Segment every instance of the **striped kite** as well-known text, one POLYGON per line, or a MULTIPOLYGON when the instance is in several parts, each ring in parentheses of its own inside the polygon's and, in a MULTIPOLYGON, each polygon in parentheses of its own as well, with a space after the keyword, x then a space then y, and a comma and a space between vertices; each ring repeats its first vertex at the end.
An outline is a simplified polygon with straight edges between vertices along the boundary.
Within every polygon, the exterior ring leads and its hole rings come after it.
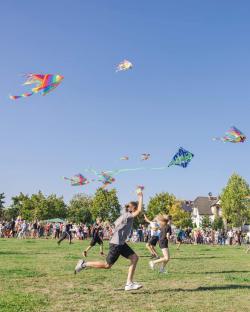
POLYGON ((217 141, 221 141, 225 143, 227 142, 234 143, 244 143, 245 139, 246 141, 246 136, 238 129, 234 126, 233 126, 225 133, 224 137, 221 137, 213 138, 214 141, 219 140, 217 141))
POLYGON ((80 174, 77 174, 70 178, 64 177, 65 180, 69 180, 71 182, 71 186, 81 186, 86 185, 90 183, 83 175, 79 173, 80 174))
POLYGON ((26 74, 25 76, 27 80, 24 84, 25 85, 37 84, 34 88, 32 88, 30 93, 24 93, 20 95, 16 96, 10 96, 10 99, 15 100, 24 97, 28 97, 36 93, 41 93, 42 95, 46 95, 50 92, 54 90, 62 81, 65 78, 61 75, 55 74, 57 75, 48 74, 42 75, 44 74, 34 74, 30 73, 32 74, 26 74))

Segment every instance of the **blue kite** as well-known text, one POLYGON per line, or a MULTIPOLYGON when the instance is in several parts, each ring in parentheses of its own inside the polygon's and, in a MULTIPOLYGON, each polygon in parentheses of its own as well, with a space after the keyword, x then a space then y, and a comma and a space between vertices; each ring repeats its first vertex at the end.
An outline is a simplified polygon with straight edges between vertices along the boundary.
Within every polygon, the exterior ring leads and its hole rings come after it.
POLYGON ((176 154, 173 157, 173 158, 169 164, 168 167, 175 165, 178 166, 182 166, 180 167, 186 168, 194 156, 195 155, 190 152, 181 147, 180 147, 176 154))

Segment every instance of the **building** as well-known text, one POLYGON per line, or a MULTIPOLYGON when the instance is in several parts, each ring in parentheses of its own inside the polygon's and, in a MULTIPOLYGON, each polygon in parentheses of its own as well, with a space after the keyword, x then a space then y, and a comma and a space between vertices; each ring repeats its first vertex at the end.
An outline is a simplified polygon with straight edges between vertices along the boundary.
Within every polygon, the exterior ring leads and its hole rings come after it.
POLYGON ((220 200, 216 197, 206 197, 198 196, 192 203, 192 210, 191 215, 193 223, 198 227, 201 227, 203 217, 209 217, 210 221, 213 222, 216 217, 221 217, 222 215, 222 210, 220 206, 220 200))

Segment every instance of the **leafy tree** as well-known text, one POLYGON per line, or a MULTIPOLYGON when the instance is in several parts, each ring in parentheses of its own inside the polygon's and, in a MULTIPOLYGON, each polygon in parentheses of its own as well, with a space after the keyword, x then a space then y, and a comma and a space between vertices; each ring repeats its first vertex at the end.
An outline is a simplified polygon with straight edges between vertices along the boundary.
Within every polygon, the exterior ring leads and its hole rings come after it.
POLYGON ((157 194, 153 197, 150 198, 149 203, 147 209, 147 215, 151 218, 153 219, 155 216, 161 213, 162 214, 168 214, 171 207, 174 205, 175 201, 175 196, 170 194, 166 192, 162 192, 162 193, 157 194))
POLYGON ((212 224, 212 229, 217 230, 223 229, 224 228, 224 224, 223 219, 222 217, 215 217, 214 222, 212 224))
POLYGON ((120 214, 121 206, 118 199, 116 190, 114 189, 110 190, 110 191, 99 188, 96 192, 93 199, 93 203, 92 214, 94 219, 98 217, 99 217, 103 220, 107 220, 108 221, 113 222, 117 219, 120 214))
POLYGON ((39 190, 38 194, 33 194, 30 199, 33 209, 33 219, 44 220, 50 219, 53 218, 65 218, 67 213, 67 207, 62 197, 58 197, 54 194, 52 194, 47 197, 40 191, 39 190))
POLYGON ((212 224, 211 223, 209 216, 205 216, 202 218, 201 227, 204 231, 206 228, 210 228, 212 224))
POLYGON ((169 214, 172 216, 174 225, 179 228, 183 228, 192 227, 192 223, 191 214, 183 209, 182 210, 181 204, 179 201, 175 201, 177 202, 171 206, 169 210, 169 214))
POLYGON ((0 193, 0 218, 3 214, 4 204, 5 203, 4 198, 5 200, 5 194, 4 193, 0 193))
POLYGON ((93 200, 90 196, 83 194, 76 194, 72 199, 69 204, 67 215, 67 218, 73 222, 78 223, 91 223, 93 218, 92 217, 92 212, 93 200))
POLYGON ((36 194, 32 194, 31 197, 22 193, 12 198, 12 203, 10 207, 10 211, 9 212, 15 215, 17 214, 22 216, 21 217, 26 220, 31 221, 35 219, 44 220, 57 217, 61 218, 65 218, 67 211, 67 207, 64 202, 62 197, 57 197, 53 194, 47 197, 40 191, 36 194))
POLYGON ((238 227, 241 226, 250 219, 250 210, 245 200, 246 196, 250 195, 250 191, 249 184, 240 176, 234 173, 230 178, 226 186, 221 195, 221 203, 223 216, 227 223, 228 224, 238 227))
POLYGON ((11 221, 12 219, 16 219, 17 218, 19 214, 19 210, 15 207, 10 207, 6 208, 3 212, 3 216, 4 220, 11 221))
POLYGON ((21 193, 19 195, 12 197, 12 203, 10 207, 10 209, 15 209, 13 210, 18 211, 18 215, 21 215, 23 219, 28 220, 32 220, 33 218, 33 213, 32 215, 33 209, 33 208, 32 204, 28 195, 23 195, 25 194, 21 193))

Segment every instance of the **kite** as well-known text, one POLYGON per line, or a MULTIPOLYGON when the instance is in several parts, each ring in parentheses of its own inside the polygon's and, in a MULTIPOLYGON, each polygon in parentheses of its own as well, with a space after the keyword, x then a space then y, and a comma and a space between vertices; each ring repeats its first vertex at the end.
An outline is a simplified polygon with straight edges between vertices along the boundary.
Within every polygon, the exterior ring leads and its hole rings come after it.
POLYGON ((64 177, 65 180, 69 180, 71 182, 71 186, 81 186, 86 185, 90 183, 82 174, 77 174, 75 175, 71 178, 64 177))
POLYGON ((176 154, 174 155, 172 160, 171 161, 168 166, 169 167, 173 165, 182 166, 180 167, 186 168, 194 156, 195 155, 190 152, 181 147, 180 147, 176 154))
POLYGON ((244 142, 246 139, 246 137, 240 130, 233 126, 226 132, 224 137, 219 137, 213 138, 214 142, 216 140, 221 141, 225 143, 227 142, 236 143, 244 143, 244 142))
POLYGON ((24 85, 28 85, 35 84, 37 85, 33 88, 32 88, 30 93, 24 93, 20 95, 16 96, 10 96, 10 99, 15 100, 24 97, 28 97, 34 94, 39 92, 43 95, 46 95, 53 90, 61 83, 64 78, 63 76, 56 74, 57 75, 48 74, 42 75, 44 74, 34 74, 30 73, 32 74, 26 74, 25 76, 27 80, 24 84, 24 85))
POLYGON ((144 161, 149 160, 151 155, 146 153, 142 153, 144 154, 141 154, 141 160, 144 161))
POLYGON ((119 159, 121 160, 125 160, 125 161, 129 160, 129 156, 124 156, 119 159))
POLYGON ((109 185, 111 185, 114 181, 115 183, 115 178, 114 180, 113 175, 108 172, 103 172, 105 171, 101 172, 101 173, 97 175, 100 177, 99 181, 103 183, 103 184, 102 188, 104 189, 105 188, 109 185))
POLYGON ((125 60, 120 63, 118 65, 116 69, 116 72, 122 71, 126 71, 133 68, 133 64, 129 61, 127 60, 125 60))

